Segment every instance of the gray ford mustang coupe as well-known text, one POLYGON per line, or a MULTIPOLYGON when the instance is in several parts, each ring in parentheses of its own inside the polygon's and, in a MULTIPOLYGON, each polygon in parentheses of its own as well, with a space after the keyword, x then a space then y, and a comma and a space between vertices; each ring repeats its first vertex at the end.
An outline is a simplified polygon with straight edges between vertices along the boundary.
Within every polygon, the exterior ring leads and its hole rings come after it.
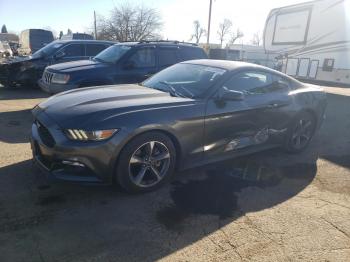
POLYGON ((71 181, 117 183, 129 192, 144 192, 156 189, 169 179, 176 169, 184 169, 275 147, 282 147, 291 152, 299 152, 305 149, 323 120, 326 106, 326 95, 320 87, 302 83, 279 72, 260 66, 240 62, 213 60, 193 60, 174 65, 156 74, 139 85, 118 85, 87 88, 65 92, 54 96, 36 106, 33 110, 34 122, 32 126, 31 143, 35 163, 53 178, 71 181))

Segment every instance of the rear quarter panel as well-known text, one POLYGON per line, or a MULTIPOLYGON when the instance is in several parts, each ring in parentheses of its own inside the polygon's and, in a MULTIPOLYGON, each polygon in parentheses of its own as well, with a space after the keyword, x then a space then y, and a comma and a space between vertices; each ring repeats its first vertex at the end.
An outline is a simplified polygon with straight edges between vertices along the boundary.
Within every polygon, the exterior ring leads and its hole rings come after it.
POLYGON ((293 98, 295 106, 296 114, 300 111, 308 111, 312 113, 316 117, 318 127, 321 125, 324 117, 325 111, 327 104, 326 94, 322 88, 318 86, 309 84, 304 84, 304 86, 295 90, 294 90, 289 93, 293 98))

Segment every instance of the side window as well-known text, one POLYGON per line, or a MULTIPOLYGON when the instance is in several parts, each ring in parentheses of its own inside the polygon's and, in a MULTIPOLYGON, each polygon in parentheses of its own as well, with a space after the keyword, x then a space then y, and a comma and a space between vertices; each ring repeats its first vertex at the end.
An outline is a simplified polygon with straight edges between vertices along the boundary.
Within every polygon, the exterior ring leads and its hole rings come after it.
POLYGON ((141 68, 154 67, 156 66, 155 59, 155 48, 141 48, 143 49, 138 49, 128 60, 134 62, 135 68, 141 68))
POLYGON ((239 73, 226 82, 224 85, 227 89, 232 90, 239 91, 243 92, 247 94, 262 94, 267 93, 273 83, 273 80, 271 75, 267 73, 259 72, 255 72, 251 71, 253 72, 245 72, 239 73))
POLYGON ((185 48, 181 48, 180 55, 181 53, 180 57, 181 61, 191 60, 196 59, 203 59, 207 58, 207 57, 203 49, 196 47, 187 47, 185 48))
POLYGON ((103 44, 87 44, 86 47, 86 56, 94 56, 96 55, 105 49, 107 46, 103 44))
POLYGON ((177 53, 177 49, 173 48, 160 48, 159 51, 159 65, 160 67, 169 66, 174 64, 178 62, 177 53))
POLYGON ((63 50, 62 50, 64 53, 65 54, 64 57, 74 57, 85 56, 84 44, 71 44, 63 48, 63 50))
POLYGON ((279 91, 284 91, 288 92, 293 89, 295 89, 292 82, 288 79, 284 77, 276 75, 273 76, 274 82, 274 84, 275 88, 279 91))

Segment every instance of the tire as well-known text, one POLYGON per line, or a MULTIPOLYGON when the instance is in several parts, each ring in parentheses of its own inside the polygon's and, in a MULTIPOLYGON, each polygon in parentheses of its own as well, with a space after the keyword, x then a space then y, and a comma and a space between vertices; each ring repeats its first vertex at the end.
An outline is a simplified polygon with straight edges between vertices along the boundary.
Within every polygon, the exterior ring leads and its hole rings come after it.
POLYGON ((125 190, 130 193, 140 193, 149 192, 157 189, 169 180, 174 172, 176 160, 176 150, 171 138, 160 132, 149 132, 140 135, 131 140, 121 151, 117 164, 115 178, 119 185, 125 190))
POLYGON ((303 112, 298 114, 295 118, 290 126, 286 141, 284 147, 287 152, 292 153, 299 153, 305 150, 309 144, 312 139, 315 132, 316 126, 316 120, 312 113, 307 112, 303 112))

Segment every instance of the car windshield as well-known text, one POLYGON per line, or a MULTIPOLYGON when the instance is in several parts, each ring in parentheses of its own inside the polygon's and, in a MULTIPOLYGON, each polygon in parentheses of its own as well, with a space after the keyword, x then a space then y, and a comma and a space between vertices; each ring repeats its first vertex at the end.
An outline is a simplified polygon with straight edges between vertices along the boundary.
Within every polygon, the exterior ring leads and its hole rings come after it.
POLYGON ((226 70, 214 67, 207 66, 203 65, 194 64, 180 63, 163 70, 147 80, 142 83, 142 85, 151 88, 168 92, 172 95, 177 96, 192 98, 196 98, 200 97, 214 84, 219 80, 226 71, 226 70))
POLYGON ((49 44, 40 49, 34 53, 31 57, 35 58, 39 58, 44 57, 50 55, 63 46, 63 43, 55 42, 53 42, 49 44))
POLYGON ((130 48, 131 50, 131 46, 123 45, 114 45, 104 50, 94 57, 93 60, 95 60, 108 63, 114 63, 118 61, 130 48))

